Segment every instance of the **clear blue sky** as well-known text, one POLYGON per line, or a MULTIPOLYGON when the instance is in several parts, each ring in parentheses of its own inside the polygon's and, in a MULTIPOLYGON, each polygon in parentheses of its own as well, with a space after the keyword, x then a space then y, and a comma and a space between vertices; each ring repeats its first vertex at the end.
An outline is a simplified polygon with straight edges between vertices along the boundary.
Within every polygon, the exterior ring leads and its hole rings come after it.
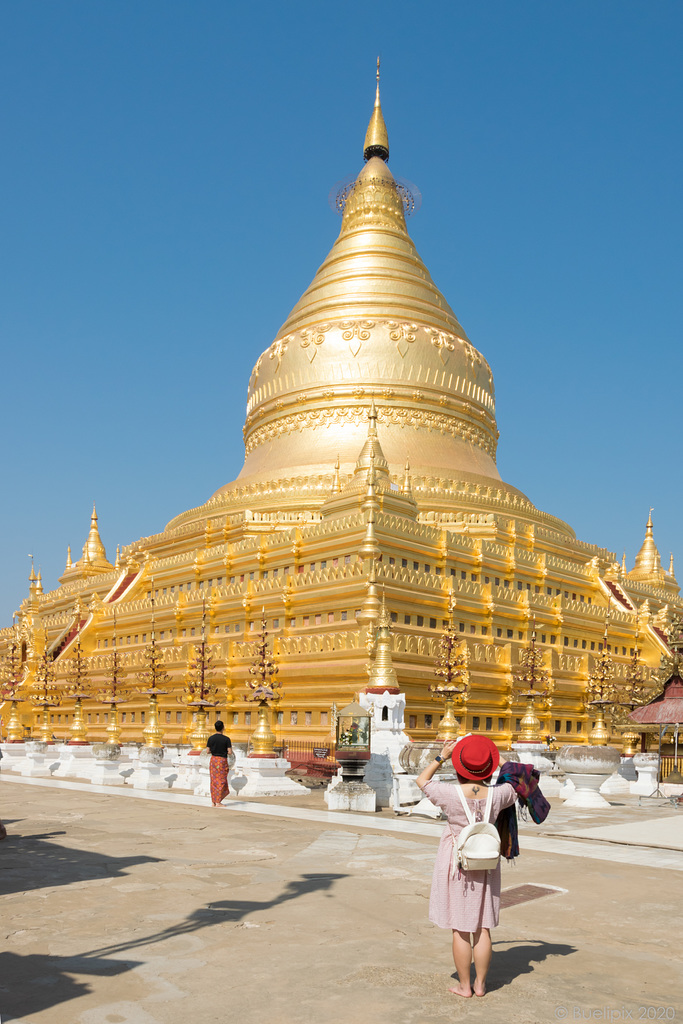
POLYGON ((33 552, 50 589, 63 569, 67 544, 79 555, 95 498, 107 551, 162 529, 171 516, 201 503, 239 472, 243 457, 241 434, 249 373, 333 243, 340 224, 326 203, 330 186, 361 167, 363 135, 373 102, 375 55, 383 55, 382 92, 394 173, 418 183, 424 204, 409 226, 421 254, 472 340, 492 364, 496 384, 500 473, 538 505, 570 522, 581 538, 635 558, 650 505, 655 507, 655 536, 665 562, 673 549, 683 581, 680 451, 682 189, 683 7, 679 0, 535 2, 308 2, 237 4, 222 0, 62 0, 32 3, 6 0, 0 8, 0 296, 2 469, 0 622, 6 624, 27 591, 28 552, 33 552))

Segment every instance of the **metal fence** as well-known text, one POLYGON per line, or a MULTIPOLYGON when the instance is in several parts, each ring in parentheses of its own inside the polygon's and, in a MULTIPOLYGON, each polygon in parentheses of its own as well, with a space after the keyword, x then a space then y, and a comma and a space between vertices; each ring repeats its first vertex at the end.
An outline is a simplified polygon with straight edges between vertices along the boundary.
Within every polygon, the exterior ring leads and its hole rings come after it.
POLYGON ((335 754, 332 746, 299 739, 290 740, 286 739, 282 741, 283 755, 286 759, 293 762, 322 761, 335 762, 335 754))

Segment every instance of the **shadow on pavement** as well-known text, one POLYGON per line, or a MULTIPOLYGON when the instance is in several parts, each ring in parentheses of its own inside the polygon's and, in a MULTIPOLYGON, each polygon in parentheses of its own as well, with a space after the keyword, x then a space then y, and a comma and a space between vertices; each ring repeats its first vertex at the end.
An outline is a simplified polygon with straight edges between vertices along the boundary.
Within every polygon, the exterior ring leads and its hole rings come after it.
POLYGON ((72 978, 69 974, 116 975, 125 972, 138 964, 127 961, 108 960, 97 958, 66 958, 38 954, 20 955, 9 952, 0 954, 0 1016, 3 1023, 29 1016, 89 993, 92 987, 86 982, 72 978))
POLYGON ((162 942, 170 938, 192 933, 205 928, 227 923, 236 923, 256 912, 268 910, 290 900, 295 899, 310 893, 328 890, 338 880, 349 876, 342 874, 305 874, 295 881, 289 882, 280 894, 270 900, 258 901, 246 901, 224 900, 211 903, 196 910, 183 921, 154 934, 131 941, 99 948, 86 955, 103 954, 109 955, 162 942))
POLYGON ((141 863, 161 862, 162 858, 145 856, 119 857, 70 848, 48 841, 65 832, 53 832, 42 834, 24 836, 9 834, 3 845, 3 856, 0 865, 0 895, 8 895, 17 891, 21 892, 99 878, 116 877, 126 874, 128 868, 141 863))
POLYGON ((490 992, 504 987, 521 975, 533 972, 537 964, 552 956, 566 956, 578 952, 576 947, 566 944, 555 944, 542 941, 520 942, 511 939, 510 942, 494 942, 493 946, 494 950, 490 975, 486 985, 490 992), (501 949, 503 945, 511 945, 511 948, 501 949))
MULTIPOLYGON (((8 953, 0 954, 0 1020, 4 1023, 33 1014, 89 993, 92 987, 78 977, 84 974, 104 976, 121 974, 145 962, 102 958, 103 954, 111 956, 225 923, 235 923, 256 912, 270 909, 290 900, 312 893, 330 889, 337 880, 348 876, 341 874, 307 874, 287 884, 281 893, 269 900, 259 901, 218 901, 197 909, 182 922, 148 936, 69 957, 8 953)), ((131 859, 120 858, 117 864, 131 859)), ((46 880, 45 884, 57 884, 46 880)))

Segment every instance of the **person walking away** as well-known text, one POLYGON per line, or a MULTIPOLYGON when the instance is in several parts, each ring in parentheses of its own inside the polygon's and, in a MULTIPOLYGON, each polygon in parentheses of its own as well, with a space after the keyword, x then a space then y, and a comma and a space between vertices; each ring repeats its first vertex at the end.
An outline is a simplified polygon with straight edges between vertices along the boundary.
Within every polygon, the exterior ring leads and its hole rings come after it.
POLYGON ((222 801, 229 794, 228 775, 228 756, 232 748, 230 738, 224 734, 224 723, 218 719, 215 723, 215 732, 207 739, 207 746, 211 753, 210 764, 210 790, 213 807, 223 807, 222 801))

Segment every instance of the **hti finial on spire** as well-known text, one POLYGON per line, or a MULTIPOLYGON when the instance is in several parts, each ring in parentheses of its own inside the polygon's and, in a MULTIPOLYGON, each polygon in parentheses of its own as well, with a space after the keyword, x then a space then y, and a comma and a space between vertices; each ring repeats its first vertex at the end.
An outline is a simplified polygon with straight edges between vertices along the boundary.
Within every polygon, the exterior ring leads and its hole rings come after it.
POLYGON ((377 58, 376 87, 376 95, 374 107, 366 133, 364 145, 364 157, 366 161, 373 157, 378 157, 386 162, 389 156, 389 148, 388 135, 381 108, 379 84, 380 74, 380 57, 377 58))

